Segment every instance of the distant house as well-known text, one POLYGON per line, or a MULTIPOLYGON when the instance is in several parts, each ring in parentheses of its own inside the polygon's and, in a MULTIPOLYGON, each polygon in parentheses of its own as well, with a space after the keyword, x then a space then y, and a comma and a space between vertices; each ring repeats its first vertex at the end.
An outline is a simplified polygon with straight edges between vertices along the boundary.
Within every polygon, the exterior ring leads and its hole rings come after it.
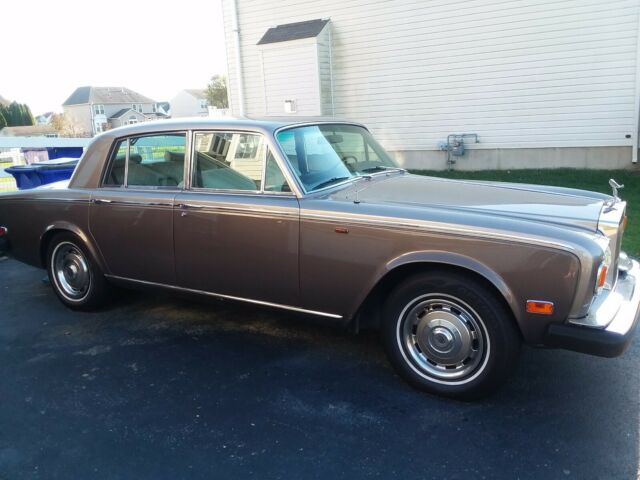
POLYGON ((49 125, 54 115, 54 112, 46 112, 46 113, 36 116, 35 119, 37 125, 49 125))
POLYGON ((124 87, 101 87, 85 86, 77 88, 63 104, 64 112, 74 128, 82 135, 92 136, 114 127, 135 123, 158 118, 156 102, 150 98, 124 87))
POLYGON ((208 102, 204 90, 200 89, 186 89, 179 92, 170 102, 171 108, 171 114, 172 118, 181 117, 208 116, 208 102))
POLYGON ((0 136, 5 137, 57 137, 58 135, 56 130, 50 125, 36 125, 32 126, 19 126, 5 127, 0 130, 0 136))
POLYGON ((157 112, 166 116, 169 117, 171 116, 171 109, 170 102, 164 101, 160 101, 162 102, 157 102, 156 106, 157 108, 157 112))

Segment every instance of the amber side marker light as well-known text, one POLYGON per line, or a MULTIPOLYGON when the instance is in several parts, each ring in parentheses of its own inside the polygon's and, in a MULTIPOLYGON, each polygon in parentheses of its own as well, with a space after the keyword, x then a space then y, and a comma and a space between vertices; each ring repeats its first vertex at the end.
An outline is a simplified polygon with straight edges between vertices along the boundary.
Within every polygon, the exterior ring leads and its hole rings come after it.
POLYGON ((602 265, 599 270, 597 279, 597 283, 596 288, 599 289, 603 287, 604 287, 607 278, 608 268, 606 265, 602 265))
POLYGON ((532 300, 528 300, 526 306, 526 312, 543 315, 552 315, 554 311, 554 306, 553 302, 541 301, 532 300))

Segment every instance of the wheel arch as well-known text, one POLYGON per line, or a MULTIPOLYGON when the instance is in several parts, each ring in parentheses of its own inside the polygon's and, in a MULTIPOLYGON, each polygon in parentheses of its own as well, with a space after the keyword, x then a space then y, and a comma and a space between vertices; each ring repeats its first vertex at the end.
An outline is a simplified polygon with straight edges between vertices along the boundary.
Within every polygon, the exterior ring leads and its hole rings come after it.
POLYGON ((64 221, 59 221, 48 225, 40 238, 40 258, 41 266, 46 267, 46 263, 47 251, 49 244, 54 236, 60 233, 71 233, 77 236, 82 241, 84 246, 88 249, 93 258, 104 271, 105 265, 102 258, 94 244, 91 240, 89 235, 82 229, 78 226, 72 223, 64 221))
POLYGON ((354 329, 379 327, 381 320, 380 315, 385 298, 391 290, 406 278, 415 274, 428 272, 435 269, 444 270, 472 275, 475 279, 491 289, 512 315, 520 332, 522 332, 520 325, 522 313, 514 294, 502 277, 488 266, 470 257, 450 252, 435 251, 407 253, 388 262, 376 277, 372 285, 361 298, 357 305, 351 318, 354 329))

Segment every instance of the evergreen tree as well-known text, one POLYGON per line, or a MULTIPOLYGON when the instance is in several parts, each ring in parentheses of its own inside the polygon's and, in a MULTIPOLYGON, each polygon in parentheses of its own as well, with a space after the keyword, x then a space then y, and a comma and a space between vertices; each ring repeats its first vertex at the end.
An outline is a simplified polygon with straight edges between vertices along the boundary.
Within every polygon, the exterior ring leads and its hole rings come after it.
POLYGON ((2 111, 4 107, 0 106, 0 130, 8 125, 2 111))
POLYGON ((30 126, 35 124, 35 121, 29 107, 25 104, 20 104, 14 101, 8 107, 4 107, 0 110, 0 114, 2 114, 6 122, 7 126, 30 126))

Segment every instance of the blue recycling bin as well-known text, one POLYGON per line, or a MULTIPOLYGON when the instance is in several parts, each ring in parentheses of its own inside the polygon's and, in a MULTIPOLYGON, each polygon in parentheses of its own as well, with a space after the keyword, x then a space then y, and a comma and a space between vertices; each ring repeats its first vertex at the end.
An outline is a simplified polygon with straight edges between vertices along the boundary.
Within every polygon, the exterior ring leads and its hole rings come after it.
POLYGON ((43 185, 69 179, 72 175, 79 160, 75 159, 64 158, 60 159, 36 163, 30 165, 9 167, 4 170, 13 176, 19 189, 30 189, 43 185))
POLYGON ((40 177, 36 173, 37 168, 29 165, 17 166, 6 168, 5 172, 11 174, 15 179, 18 189, 29 189, 34 188, 42 184, 40 177))

